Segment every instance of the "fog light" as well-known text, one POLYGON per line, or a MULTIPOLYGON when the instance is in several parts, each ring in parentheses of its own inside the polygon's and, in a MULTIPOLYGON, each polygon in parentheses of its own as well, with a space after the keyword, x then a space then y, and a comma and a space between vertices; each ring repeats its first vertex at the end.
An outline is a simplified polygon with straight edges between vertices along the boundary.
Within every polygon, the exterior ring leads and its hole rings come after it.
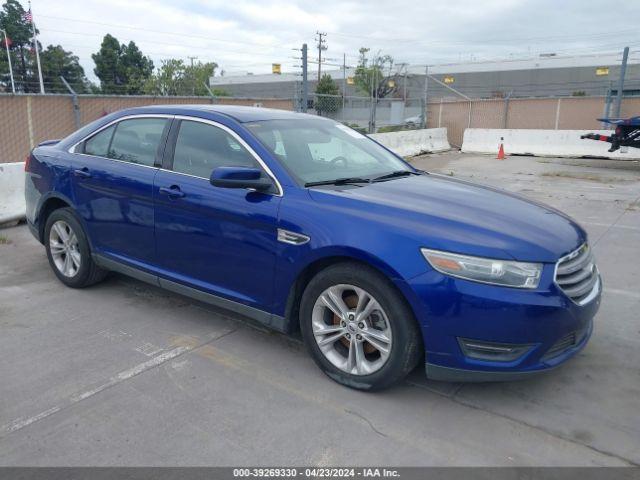
POLYGON ((508 362, 516 360, 522 356, 531 349, 532 345, 522 344, 509 344, 489 342, 468 339, 458 338, 458 341, 464 355, 472 359, 503 362, 508 362))

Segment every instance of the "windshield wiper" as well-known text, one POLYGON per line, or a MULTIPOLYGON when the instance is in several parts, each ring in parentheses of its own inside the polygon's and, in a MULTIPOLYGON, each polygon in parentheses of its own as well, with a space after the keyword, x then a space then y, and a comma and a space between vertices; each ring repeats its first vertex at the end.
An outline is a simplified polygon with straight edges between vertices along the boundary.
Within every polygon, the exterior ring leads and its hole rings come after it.
POLYGON ((372 180, 373 182, 382 181, 395 178, 398 178, 411 175, 420 175, 420 173, 418 172, 413 171, 409 170, 399 170, 377 177, 376 177, 372 180))
POLYGON ((346 178, 341 178, 337 179, 308 182, 303 185, 306 187, 325 185, 342 185, 349 184, 366 183, 370 183, 371 181, 370 179, 358 177, 348 177, 346 178))

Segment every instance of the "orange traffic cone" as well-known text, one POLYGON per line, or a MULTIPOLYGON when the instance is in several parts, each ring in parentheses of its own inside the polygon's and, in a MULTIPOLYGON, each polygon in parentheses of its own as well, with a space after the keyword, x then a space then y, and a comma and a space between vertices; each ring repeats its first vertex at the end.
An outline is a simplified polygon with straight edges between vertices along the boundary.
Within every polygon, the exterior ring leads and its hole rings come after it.
POLYGON ((505 159, 505 155, 503 143, 503 139, 501 136, 501 140, 497 157, 498 160, 503 160, 505 159))

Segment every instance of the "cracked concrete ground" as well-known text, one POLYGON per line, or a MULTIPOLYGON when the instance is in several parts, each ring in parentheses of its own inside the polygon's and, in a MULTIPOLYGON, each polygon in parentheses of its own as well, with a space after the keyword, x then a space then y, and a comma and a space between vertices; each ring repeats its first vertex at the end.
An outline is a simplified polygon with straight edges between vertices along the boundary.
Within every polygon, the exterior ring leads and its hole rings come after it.
POLYGON ((116 274, 89 290, 72 290, 61 285, 50 270, 43 249, 22 226, 0 230, 0 265, 0 465, 387 465, 640 465, 640 262, 637 252, 640 241, 640 168, 638 164, 590 160, 567 160, 512 157, 503 162, 487 157, 451 153, 413 158, 415 166, 502 187, 555 206, 576 218, 589 232, 606 286, 592 341, 582 353, 560 369, 536 379, 514 383, 467 385, 429 382, 419 368, 403 384, 385 392, 370 394, 349 390, 330 381, 315 366, 298 341, 253 326, 235 316, 116 274))

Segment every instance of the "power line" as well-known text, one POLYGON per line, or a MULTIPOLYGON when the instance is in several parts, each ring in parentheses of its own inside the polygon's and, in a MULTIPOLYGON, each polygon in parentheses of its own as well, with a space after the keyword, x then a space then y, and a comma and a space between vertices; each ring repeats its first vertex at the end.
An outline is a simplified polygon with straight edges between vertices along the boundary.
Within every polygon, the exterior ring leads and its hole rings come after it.
MULTIPOLYGON (((162 45, 183 48, 187 48, 191 50, 203 50, 210 51, 211 47, 205 47, 193 45, 172 43, 155 40, 147 40, 143 39, 138 41, 138 43, 143 44, 162 45)), ((104 37, 103 34, 96 32, 92 33, 86 32, 76 32, 61 30, 46 28, 38 28, 42 32, 51 32, 93 37, 104 37)), ((225 49, 224 53, 234 53, 258 56, 266 56, 273 58, 275 54, 259 53, 254 50, 241 51, 237 50, 229 50, 225 49)))
POLYGON ((172 35, 182 37, 198 39, 202 39, 214 42, 223 43, 239 44, 251 46, 258 46, 265 47, 264 43, 250 42, 235 40, 222 39, 214 37, 201 35, 197 35, 178 32, 164 31, 142 28, 124 24, 118 24, 85 20, 47 15, 38 15, 41 17, 85 24, 92 24, 106 26, 116 28, 133 30, 165 35, 172 35))
MULTIPOLYGON (((162 59, 179 59, 187 61, 190 58, 186 55, 179 55, 166 52, 150 51, 145 49, 144 53, 162 59)), ((250 63, 244 62, 240 63, 232 62, 224 62, 224 67, 241 67, 264 66, 270 66, 272 62, 264 60, 266 61, 250 63)), ((73 50, 85 50, 96 51, 95 47, 88 45, 82 45, 65 43, 65 47, 73 48, 73 50)), ((219 58, 205 57, 200 56, 198 57, 201 61, 218 63, 222 60, 219 58)), ((292 62, 286 61, 281 62, 286 65, 292 65, 292 62)))

